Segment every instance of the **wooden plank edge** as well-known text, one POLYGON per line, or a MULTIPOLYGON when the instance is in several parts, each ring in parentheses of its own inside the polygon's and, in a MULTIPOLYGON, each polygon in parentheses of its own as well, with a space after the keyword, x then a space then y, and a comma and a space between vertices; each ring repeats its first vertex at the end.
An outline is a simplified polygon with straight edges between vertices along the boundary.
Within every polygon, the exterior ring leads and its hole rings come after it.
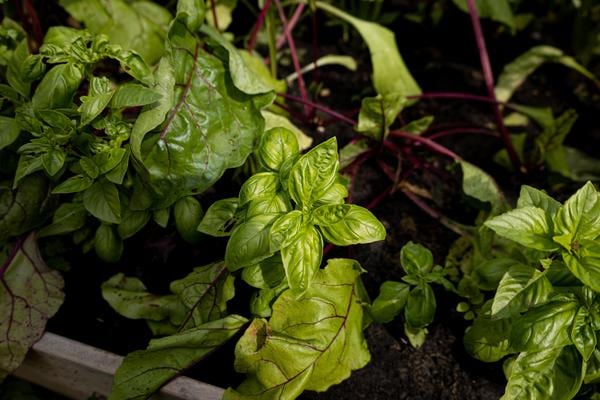
MULTIPOLYGON (((113 376, 124 357, 51 333, 47 332, 30 350, 24 362, 12 375, 51 390, 75 400, 86 400, 93 394, 107 397, 110 392, 113 376)), ((218 400, 222 398, 224 389, 186 377, 178 377, 163 387, 153 398, 159 400, 218 400)))

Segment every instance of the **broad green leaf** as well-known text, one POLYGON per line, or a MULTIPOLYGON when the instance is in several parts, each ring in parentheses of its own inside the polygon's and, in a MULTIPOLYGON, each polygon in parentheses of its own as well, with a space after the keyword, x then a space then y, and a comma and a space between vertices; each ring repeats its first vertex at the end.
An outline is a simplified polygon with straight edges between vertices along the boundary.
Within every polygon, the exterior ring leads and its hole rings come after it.
POLYGON ((295 157, 299 154, 299 147, 298 142, 294 133, 288 129, 280 127, 267 130, 263 135, 257 152, 258 158, 263 167, 272 171, 279 171, 286 160, 295 157))
POLYGON ((243 206, 250 201, 256 199, 273 197, 278 193, 280 186, 279 176, 275 173, 271 172, 262 172, 252 175, 249 179, 245 181, 240 190, 239 197, 239 205, 243 206))
POLYGON ((34 175, 28 177, 21 181, 16 189, 12 189, 8 182, 0 182, 0 243, 5 242, 8 238, 21 235, 31 230, 38 225, 45 219, 48 206, 48 195, 49 197, 47 179, 38 175, 34 175))
POLYGON ((491 229, 499 235, 516 242, 526 247, 542 251, 549 252, 558 250, 559 246, 552 240, 552 234, 550 222, 546 218, 545 212, 540 208, 528 206, 512 210, 491 219, 485 222, 485 226, 491 229))
POLYGON ((422 283, 413 288, 409 293, 405 309, 405 320, 408 325, 413 328, 422 328, 430 324, 434 319, 436 308, 436 299, 430 284, 422 283))
POLYGON ((86 209, 97 218, 105 222, 117 224, 120 223, 121 217, 121 209, 118 190, 115 184, 109 182, 104 180, 98 180, 83 193, 83 202, 86 209))
POLYGON ((186 308, 178 297, 174 294, 161 296, 155 295, 149 292, 143 282, 136 278, 132 277, 127 277, 122 273, 115 275, 101 285, 103 299, 108 302, 113 309, 121 315, 130 319, 143 319, 155 321, 159 321, 167 319, 173 324, 177 326, 184 320, 186 313, 186 308))
POLYGON ((43 109, 68 108, 71 104, 76 91, 79 87, 83 79, 83 72, 81 67, 73 63, 55 65, 44 77, 37 87, 32 98, 32 104, 35 109, 43 109))
MULTIPOLYGON (((493 20, 504 24, 510 28, 514 33, 515 27, 515 21, 509 0, 476 0, 475 3, 479 17, 485 18, 489 18, 493 20)), ((469 13, 466 0, 453 0, 454 4, 463 11, 469 13)))
POLYGON ((545 274, 532 267, 524 265, 518 264, 512 266, 503 277, 498 286, 492 305, 491 312, 493 318, 506 318, 517 314, 522 311, 541 305, 547 301, 553 290, 551 283, 546 277, 545 274))
POLYGON ((177 4, 176 18, 184 23, 184 24, 190 31, 195 32, 199 30, 204 23, 206 12, 206 7, 203 0, 179 0, 177 4))
POLYGON ((245 219, 250 219, 256 216, 266 214, 279 214, 286 213, 292 210, 292 208, 289 197, 284 191, 279 191, 271 196, 265 196, 251 201, 247 203, 246 208, 245 219))
POLYGON ((21 127, 15 119, 3 116, 0 116, 0 150, 1 150, 10 145, 18 138, 21 131, 21 127))
POLYGON ((583 380, 585 365, 574 346, 567 346, 562 348, 544 349, 538 352, 526 352, 519 355, 513 364, 504 395, 500 400, 560 400, 573 398, 578 392, 583 380))
POLYGON ((63 289, 64 283, 59 273, 49 268, 42 258, 34 235, 30 234, 26 239, 17 243, 8 257, 0 257, 0 320, 0 334, 3 339, 0 343, 0 381, 15 370, 23 361, 30 347, 42 337, 47 320, 55 314, 61 305, 64 298, 63 289))
POLYGON ((298 240, 303 233, 306 226, 302 212, 298 210, 294 210, 283 215, 277 219, 274 222, 270 232, 270 251, 275 252, 290 245, 294 242, 298 240))
POLYGON ((149 105, 161 100, 162 96, 152 89, 145 86, 133 83, 128 83, 118 87, 110 102, 110 108, 117 109, 149 105))
POLYGON ((138 1, 132 2, 121 0, 60 0, 60 5, 66 9, 74 18, 84 23, 86 28, 95 34, 106 34, 112 43, 121 45, 124 49, 137 51, 150 64, 154 64, 164 53, 164 43, 166 36, 167 27, 172 18, 169 12, 164 8, 150 1, 138 1))
POLYGON ((384 97, 391 95, 404 96, 404 97, 421 94, 421 90, 407 68, 399 52, 394 33, 386 28, 375 23, 358 19, 327 3, 318 1, 315 3, 317 7, 351 24, 360 34, 369 48, 373 70, 373 84, 378 94, 384 97))
POLYGON ((51 224, 44 227, 38 231, 38 238, 56 235, 61 235, 73 232, 83 227, 86 223, 87 213, 82 203, 63 203, 55 211, 51 224))
POLYGON ((356 131, 365 136, 378 141, 384 140, 387 136, 390 127, 406 103, 406 97, 398 94, 384 96, 379 95, 376 97, 366 97, 362 100, 356 131))
POLYGON ((318 271, 321 264, 323 249, 323 239, 315 227, 310 226, 304 228, 292 243, 285 247, 281 248, 281 255, 285 272, 289 288, 298 294, 303 294, 310 288, 314 275, 318 271))
POLYGON ((83 191, 89 188, 95 181, 87 175, 79 174, 81 175, 76 175, 69 178, 57 185, 52 191, 53 194, 62 194, 75 193, 83 191))
POLYGON ((192 272, 182 279, 174 281, 170 284, 170 290, 177 295, 180 300, 187 308, 187 313, 185 319, 181 322, 180 331, 190 329, 211 321, 225 317, 227 312, 226 303, 234 297, 234 278, 229 273, 223 262, 217 262, 203 266, 194 268, 192 272))
POLYGON ((209 207, 197 228, 200 232, 217 237, 228 236, 232 233, 230 231, 234 226, 236 221, 235 218, 236 211, 238 210, 239 203, 238 198, 231 198, 227 199, 218 200, 209 207))
POLYGON ((386 230, 382 223, 368 210, 360 206, 344 204, 337 205, 325 205, 316 209, 314 213, 315 223, 319 226, 322 233, 327 241, 336 245, 344 246, 348 245, 369 243, 377 241, 384 240, 386 235, 386 230))
POLYGON ((520 317, 515 319, 511 333, 510 346, 514 351, 539 351, 544 349, 561 347, 570 344, 570 338, 569 331, 578 308, 577 302, 566 302, 556 301, 533 309, 524 314, 520 317))
POLYGON ((173 207, 175 223, 177 229, 182 238, 188 242, 193 243, 199 240, 200 235, 197 228, 203 216, 203 212, 202 207, 198 200, 191 196, 187 196, 178 200, 173 207))
POLYGON ((580 244, 581 248, 574 254, 569 253, 565 251, 562 252, 562 258, 567 268, 583 283, 590 288, 597 292, 600 292, 600 243, 597 241, 590 241, 586 240, 580 244))
POLYGON ((557 213, 554 219, 555 229, 555 241, 560 244, 568 250, 574 250, 574 243, 587 239, 593 240, 600 235, 600 197, 593 183, 588 182, 566 201, 563 206, 557 213))
POLYGON ((429 249, 419 244, 410 241, 401 248, 400 257, 400 262, 403 269, 410 275, 424 275, 431 271, 433 267, 433 255, 429 249))
POLYGON ((284 128, 294 133, 298 142, 300 150, 304 150, 310 148, 314 139, 307 135, 295 125, 287 118, 278 114, 276 114, 267 110, 263 109, 261 113, 265 121, 265 131, 275 128, 284 128))
POLYGON ((110 400, 140 400, 145 399, 160 389, 161 386, 201 360, 206 356, 232 338, 248 321, 239 315, 232 315, 222 319, 210 322, 195 328, 174 335, 152 340, 146 349, 133 352, 127 356, 115 374, 112 392, 109 397, 110 400))
POLYGON ((376 322, 385 323, 392 321, 404 308, 406 304, 410 290, 410 286, 404 283, 391 281, 386 281, 381 285, 379 295, 368 309, 369 314, 376 322))
POLYGON ((345 198, 348 197, 348 184, 346 180, 338 174, 337 180, 320 198, 313 206, 318 208, 324 205, 341 205, 345 203, 345 198))
POLYGON ((465 332, 463 340, 465 348, 470 355, 479 360, 486 362, 495 362, 500 360, 506 356, 509 352, 509 342, 511 327, 511 319, 504 319, 492 320, 487 313, 479 316, 469 328, 465 332))
POLYGON ((225 262, 230 271, 234 271, 244 267, 255 264, 272 255, 270 248, 270 229, 272 224, 278 215, 276 214, 259 215, 237 226, 232 232, 226 247, 225 258, 225 262))
POLYGON ((363 367, 370 359, 368 348, 362 333, 363 327, 363 312, 358 295, 358 278, 361 269, 354 261, 342 259, 330 260, 326 268, 317 272, 311 286, 303 298, 298 298, 296 292, 287 289, 275 302, 270 320, 255 319, 237 344, 235 367, 238 372, 246 373, 248 377, 236 390, 228 389, 223 400, 244 399, 273 399, 290 400, 295 398, 304 390, 324 391, 349 377, 352 371, 363 367))
POLYGON ((115 263, 120 259, 124 250, 123 242, 117 233, 115 227, 105 223, 103 223, 97 228, 94 239, 94 247, 96 253, 100 259, 108 263, 115 263))
POLYGON ((527 185, 522 185, 516 208, 531 207, 536 207, 542 209, 546 214, 548 222, 552 220, 562 205, 544 192, 527 185))
POLYGON ((506 102, 511 98, 514 93, 534 71, 546 62, 558 63, 574 70, 597 83, 599 82, 595 76, 581 65, 577 63, 575 59, 564 54, 562 50, 550 46, 540 45, 530 49, 505 66, 497 81, 495 91, 498 101, 502 102, 506 102))
POLYGON ((289 175, 288 188, 290 195, 295 202, 305 207, 309 207, 328 191, 327 190, 335 183, 339 166, 337 148, 337 142, 335 137, 332 138, 320 144, 301 157, 293 166, 289 175))
POLYGON ((588 384, 593 383, 597 383, 600 378, 600 349, 595 348, 590 358, 587 362, 587 367, 585 372, 584 383, 588 384))
POLYGON ((590 320, 589 311, 584 307, 580 307, 574 319, 570 334, 572 342, 586 362, 590 359, 596 347, 597 343, 596 333, 593 328, 590 320))
POLYGON ((497 209, 504 203, 503 196, 493 178, 485 172, 476 166, 465 161, 459 161, 463 174, 462 189, 465 194, 482 202, 489 202, 493 209, 497 209))
POLYGON ((264 122, 254 101, 255 97, 246 94, 237 89, 230 80, 229 72, 221 60, 206 52, 195 35, 187 30, 181 23, 175 23, 171 26, 169 60, 173 67, 175 78, 175 100, 160 131, 147 135, 142 148, 141 160, 148 173, 148 180, 156 194, 158 207, 166 207, 182 196, 203 192, 221 177, 226 169, 241 166, 253 149, 256 140, 263 130, 264 122))

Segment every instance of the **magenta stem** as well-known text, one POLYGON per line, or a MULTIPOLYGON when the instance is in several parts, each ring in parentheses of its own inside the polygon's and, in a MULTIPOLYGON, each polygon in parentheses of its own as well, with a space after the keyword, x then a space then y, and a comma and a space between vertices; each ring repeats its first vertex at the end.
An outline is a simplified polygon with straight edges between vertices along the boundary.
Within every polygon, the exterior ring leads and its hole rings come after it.
POLYGON ((451 220, 432 208, 423 201, 416 195, 412 192, 406 189, 401 189, 402 193, 408 197, 415 205, 427 214, 432 218, 436 220, 449 229, 458 234, 462 236, 468 235, 468 233, 463 229, 459 227, 457 223, 451 220))
POLYGON ((434 140, 438 139, 442 137, 454 135, 469 134, 476 134, 490 136, 494 137, 499 138, 499 135, 495 132, 487 129, 481 128, 457 128, 453 129, 444 130, 440 131, 427 136, 428 139, 434 140))
POLYGON ((415 141, 423 144, 430 149, 438 153, 453 159, 453 160, 460 161, 463 159, 459 155, 453 152, 445 147, 440 145, 432 140, 431 139, 416 135, 411 133, 399 131, 390 131, 389 136, 415 141))
POLYGON ((212 16, 214 24, 215 29, 220 32, 220 31, 217 14, 216 9, 216 0, 211 0, 211 8, 212 16))
POLYGON ((318 103, 295 96, 284 93, 277 93, 277 95, 293 101, 298 102, 302 104, 307 105, 325 113, 335 118, 340 121, 344 122, 352 126, 356 125, 356 121, 340 113, 330 109, 318 103))
POLYGON ((272 0, 266 0, 264 5, 259 14, 255 24, 252 29, 248 43, 248 52, 252 52, 255 46, 258 34, 261 28, 265 21, 266 16, 272 3, 272 0))
POLYGON ((300 3, 297 7, 289 21, 287 26, 286 26, 284 31, 278 38, 276 43, 276 47, 278 50, 285 44, 286 40, 286 36, 289 32, 290 35, 297 24, 302 13, 305 7, 305 3, 300 3))
POLYGON ((491 67, 489 56, 476 7, 475 0, 467 0, 467 4, 469 11, 476 41, 479 53, 481 66, 484 78, 489 99, 493 101, 493 111, 497 126, 512 164, 517 172, 521 170, 521 163, 510 138, 508 131, 504 123, 500 108, 495 95, 494 86, 494 79, 491 67))

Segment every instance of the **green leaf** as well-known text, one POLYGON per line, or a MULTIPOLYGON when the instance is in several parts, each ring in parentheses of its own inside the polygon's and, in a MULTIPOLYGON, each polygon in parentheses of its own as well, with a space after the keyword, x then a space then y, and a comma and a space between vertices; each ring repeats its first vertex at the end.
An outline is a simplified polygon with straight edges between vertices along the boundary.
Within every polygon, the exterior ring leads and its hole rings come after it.
POLYGON ((298 159, 292 168, 289 177, 288 187, 290 195, 296 203, 308 207, 318 200, 323 196, 336 180, 339 166, 336 137, 332 138, 320 144, 298 159))
POLYGON ((97 228, 94 239, 94 247, 96 253, 100 259, 108 263, 115 263, 121 258, 124 248, 122 240, 117 234, 114 227, 108 224, 103 223, 97 228))
POLYGON ((567 167, 569 172, 568 177, 574 181, 583 182, 591 180, 596 181, 600 180, 600 160, 574 148, 567 146, 562 146, 567 167))
POLYGON ((428 331, 426 328, 414 328, 405 323, 404 326, 404 331, 412 347, 416 348, 420 348, 425 342, 428 331))
POLYGON ((554 400, 571 399, 577 394, 583 380, 585 365, 576 349, 572 345, 560 348, 552 349, 545 349, 538 352, 526 352, 519 355, 512 366, 505 392, 501 400, 554 400))
POLYGON ((20 185, 21 180, 30 175, 38 171, 42 170, 43 166, 42 161, 40 157, 26 154, 22 154, 19 158, 14 178, 13 189, 20 185))
POLYGON ((87 96, 81 96, 81 104, 78 110, 81 114, 80 126, 84 126, 92 122, 107 107, 115 92, 108 78, 104 77, 100 78, 96 77, 92 77, 90 81, 90 85, 87 96))
POLYGON ((494 210, 498 208, 504 203, 502 194, 493 178, 478 167, 465 161, 459 161, 463 174, 462 189, 465 194, 482 202, 489 202, 494 210))
POLYGON ((73 63, 55 65, 44 77, 37 87, 32 98, 32 104, 35 109, 46 109, 67 108, 71 105, 74 94, 79 87, 83 79, 83 72, 80 66, 73 63))
POLYGON ((290 245, 294 242, 297 241, 302 234, 306 226, 302 212, 298 210, 294 210, 283 215, 277 219, 274 222, 270 232, 270 251, 275 252, 290 245))
POLYGON ((23 73, 23 64, 30 55, 28 42, 27 38, 23 38, 19 43, 10 57, 6 74, 6 80, 8 84, 20 94, 25 97, 29 97, 31 83, 26 80, 23 73))
POLYGON ((87 218, 87 212, 81 203, 62 203, 56 210, 51 224, 44 227, 38 231, 38 238, 56 235, 61 235, 74 232, 84 226, 87 218))
POLYGON ((406 103, 406 97, 398 94, 388 95, 384 97, 380 95, 376 97, 366 97, 362 99, 360 111, 356 131, 367 137, 377 141, 381 141, 385 139, 389 131, 389 127, 393 124, 397 116, 401 111, 406 103))
POLYGON ((575 59, 564 54, 562 50, 549 46, 542 45, 533 47, 505 66, 497 81, 495 91, 498 101, 507 103, 514 93, 534 71, 546 62, 558 63, 574 70, 597 83, 599 82, 592 73, 576 62, 575 59))
POLYGON ((527 185, 522 185, 516 208, 531 207, 536 207, 542 209, 546 214, 548 222, 552 220, 562 205, 544 192, 527 185))
POLYGON ((117 224, 120 223, 121 217, 121 209, 118 190, 114 184, 104 180, 98 180, 83 193, 83 202, 86 209, 97 218, 105 222, 117 224))
POLYGON ((63 289, 64 283, 59 273, 49 268, 42 258, 34 235, 30 234, 25 240, 17 243, 8 257, 1 257, 0 273, 0 334, 3 339, 0 343, 0 381, 13 372, 23 361, 30 347, 40 339, 44 332, 47 320, 57 312, 64 299, 63 289))
POLYGON ((200 326, 205 323, 225 317, 227 313, 227 302, 233 298, 235 294, 234 283, 234 277, 230 275, 223 262, 218 262, 195 268, 192 272, 182 279, 174 281, 170 284, 170 290, 177 296, 187 309, 186 316, 180 326, 180 331, 189 329, 200 326))
MULTIPOLYGON (((264 122, 254 101, 256 96, 247 95, 236 88, 231 81, 228 71, 223 62, 205 51, 197 38, 180 23, 175 23, 171 26, 169 60, 174 70, 175 82, 175 96, 168 95, 168 99, 176 99, 170 106, 169 115, 159 131, 147 136, 141 151, 141 159, 148 173, 147 178, 157 197, 157 207, 166 207, 182 196, 203 192, 221 177, 226 169, 241 166, 253 149, 256 140, 263 130, 264 122)), ((134 138, 137 142, 157 120, 142 122, 132 137, 132 149, 135 153, 134 138)), ((156 91, 164 95, 162 89, 156 91)))
POLYGON ((511 348, 515 351, 539 351, 544 349, 561 347, 570 344, 569 331, 577 310, 578 306, 576 302, 566 302, 556 301, 533 309, 520 317, 515 319, 512 330, 510 342, 511 348))
POLYGON ((163 338, 152 340, 146 349, 133 352, 126 357, 115 375, 112 391, 109 397, 110 400, 117 400, 121 399, 138 400, 146 399, 164 384, 198 362, 233 337, 248 321, 239 315, 232 315, 222 319, 210 322, 195 328, 163 338))
POLYGON ((493 318, 505 318, 515 315, 524 310, 544 304, 548 299, 553 290, 551 283, 546 277, 545 274, 532 267, 524 265, 518 264, 512 266, 504 276, 500 282, 493 301, 491 310, 493 318))
POLYGON ((121 239, 125 240, 131 237, 144 228, 149 221, 151 217, 151 212, 148 210, 131 210, 128 204, 122 207, 121 213, 122 213, 121 223, 117 226, 117 231, 121 239))
POLYGON ((251 286, 261 289, 274 288, 283 286, 285 279, 285 272, 283 268, 283 264, 280 253, 277 253, 255 265, 244 268, 242 272, 242 279, 251 286))
POLYGON ((430 250, 423 246, 410 241, 402 247, 400 254, 400 263, 408 275, 424 275, 430 272, 433 267, 433 255, 430 250))
POLYGON ((173 324, 177 326, 184 320, 186 313, 186 309, 183 304, 176 295, 167 295, 161 296, 155 295, 149 292, 141 280, 131 277, 126 277, 123 273, 119 273, 103 283, 101 287, 103 299, 110 304, 113 309, 121 315, 130 319, 145 319, 155 321, 161 321, 167 319, 173 324))
POLYGON ((275 173, 269 172, 262 172, 252 175, 242 186, 239 195, 239 205, 243 206, 250 201, 262 198, 274 197, 278 192, 280 188, 279 176, 275 173))
POLYGON ((230 229, 234 227, 235 223, 235 216, 239 205, 238 198, 230 198, 226 199, 218 200, 209 207, 197 228, 200 232, 217 237, 229 236, 231 234, 230 229))
POLYGON ((483 290, 496 290, 501 280, 505 274, 510 268, 519 263, 513 259, 505 257, 493 257, 495 258, 478 263, 474 268, 471 277, 476 282, 478 287, 483 290))
POLYGON ((303 229, 294 242, 287 246, 281 249, 281 256, 283 261, 283 265, 287 279, 288 285, 292 290, 300 294, 305 293, 310 286, 314 275, 319 269, 322 260, 323 244, 323 240, 319 232, 314 227, 310 226, 303 229))
POLYGON ((359 139, 361 140, 351 142, 345 146, 340 150, 339 158, 340 162, 340 169, 342 170, 349 166, 362 155, 369 151, 370 147, 368 141, 365 139, 359 139))
POLYGON ((164 8, 150 1, 143 1, 129 2, 122 0, 60 0, 60 5, 66 9, 74 18, 84 23, 86 28, 95 34, 106 34, 111 42, 119 45, 128 50, 134 50, 142 55, 148 64, 153 64, 163 55, 167 26, 172 18, 169 12, 164 8))
POLYGON ((47 152, 41 155, 41 159, 44 169, 49 176, 53 176, 57 174, 63 167, 66 159, 66 154, 61 148, 53 147, 54 148, 49 148, 47 152))
POLYGON ((512 210, 491 219, 485 222, 485 226, 491 229, 499 235, 516 242, 526 247, 542 251, 549 252, 558 250, 559 246, 552 240, 552 234, 550 222, 546 218, 545 212, 540 208, 528 206, 512 210))
POLYGON ((193 243, 198 242, 200 235, 197 228, 203 216, 203 212, 202 207, 198 200, 191 196, 187 196, 177 201, 174 206, 174 214, 175 224, 178 231, 182 238, 188 242, 193 243))
POLYGON ((420 135, 428 130, 431 125, 434 121, 434 116, 426 116, 419 119, 412 121, 406 125, 400 128, 401 131, 406 132, 412 133, 416 135, 420 135))
POLYGON ((204 21, 206 12, 206 7, 203 0, 181 0, 177 2, 176 18, 184 23, 187 28, 193 32, 195 32, 200 29, 204 21))
POLYGON ((294 133, 288 129, 279 127, 267 130, 263 135, 257 151, 258 158, 263 167, 272 171, 279 171, 286 160, 296 157, 299 153, 299 147, 298 142, 294 133))
POLYGON ((583 358, 583 360, 587 362, 591 357, 597 345, 597 340, 595 331, 591 324, 589 312, 585 307, 580 307, 575 316, 570 334, 571 340, 583 358))
POLYGON ((325 2, 315 1, 317 7, 351 24, 360 34, 369 48, 373 70, 373 84, 378 94, 384 97, 391 95, 408 96, 418 95, 422 92, 407 68, 399 52, 394 33, 386 28, 375 23, 362 20, 352 16, 337 8, 325 2))
POLYGON ((382 223, 368 210, 360 206, 344 204, 338 205, 325 205, 316 209, 314 213, 315 224, 319 226, 323 235, 328 242, 341 246, 370 243, 377 241, 384 240, 386 235, 386 230, 382 223))
MULTIPOLYGON (((515 29, 515 23, 514 16, 512 12, 509 0, 476 0, 475 3, 479 17, 485 18, 489 18, 493 20, 504 24, 510 28, 514 33, 515 29)), ((454 4, 463 11, 469 13, 466 0, 453 0, 454 4)))
POLYGON ((465 348, 470 355, 479 360, 486 362, 495 362, 500 360, 506 356, 509 352, 509 341, 511 329, 511 319, 505 319, 491 320, 489 312, 481 315, 474 321, 473 325, 466 329, 463 341, 465 348))
POLYGON ((313 140, 312 138, 304 133, 286 117, 274 113, 264 109, 260 111, 265 121, 265 131, 275 128, 284 128, 294 133, 298 142, 299 146, 301 150, 307 149, 311 147, 313 140))
POLYGON ((413 328, 422 328, 430 324, 434 319, 436 308, 436 302, 434 293, 430 285, 425 283, 421 283, 412 289, 409 293, 405 309, 405 320, 408 325, 413 328))
POLYGON ((370 359, 367 344, 362 334, 363 326, 363 312, 358 295, 358 279, 361 269, 353 260, 332 259, 326 268, 317 272, 311 286, 302 298, 297 298, 297 292, 286 290, 274 303, 272 316, 269 321, 255 319, 237 344, 235 367, 238 372, 246 373, 249 377, 236 390, 228 389, 223 400, 259 398, 289 400, 296 398, 303 390, 323 391, 349 377, 352 371, 363 367, 370 359))
POLYGON ((21 128, 18 122, 13 118, 6 117, 4 116, 0 116, 0 150, 1 150, 10 145, 18 138, 21 131, 21 128))
POLYGON ((374 300, 372 305, 368 309, 369 314, 377 323, 384 323, 391 322, 404 308, 406 304, 410 290, 410 286, 404 283, 391 281, 386 281, 381 285, 378 297, 374 300))
POLYGON ((597 292, 600 292, 600 243, 597 241, 592 241, 586 240, 580 243, 581 248, 575 254, 571 254, 566 251, 562 252, 562 258, 567 268, 583 283, 590 288, 597 292))
POLYGON ((225 262, 230 271, 234 271, 244 267, 255 264, 271 256, 269 234, 271 226, 278 214, 265 214, 256 216, 239 225, 233 230, 230 238, 227 244, 225 255, 225 262))
POLYGON ((557 213, 554 219, 555 229, 555 241, 560 244, 568 250, 572 249, 574 243, 582 240, 589 239, 593 240, 600 235, 600 196, 592 183, 588 182, 566 201, 563 206, 557 213))
POLYGON ((89 188, 95 181, 87 175, 76 175, 69 178, 58 185, 52 190, 52 194, 62 194, 75 193, 83 191, 89 188))
POLYGON ((120 85, 112 97, 110 104, 110 107, 114 109, 118 109, 143 106, 155 103, 161 99, 162 95, 156 92, 152 89, 142 85, 131 83, 120 85))
MULTIPOLYGON (((232 14, 237 4, 237 0, 214 0, 215 13, 216 17, 216 22, 212 12, 206 14, 206 20, 213 28, 217 28, 217 24, 220 30, 223 31, 227 30, 230 25, 232 21, 232 14)), ((213 6, 213 0, 207 0, 207 9, 211 9, 213 6)))

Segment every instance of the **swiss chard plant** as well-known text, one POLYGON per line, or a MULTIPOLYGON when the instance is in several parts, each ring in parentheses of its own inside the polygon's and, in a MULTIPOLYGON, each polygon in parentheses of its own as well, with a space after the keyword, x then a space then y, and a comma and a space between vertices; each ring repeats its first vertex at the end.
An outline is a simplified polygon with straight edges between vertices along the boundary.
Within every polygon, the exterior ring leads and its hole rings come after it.
POLYGON ((589 182, 562 204, 540 191, 527 186, 523 187, 516 208, 486 221, 484 229, 490 229, 497 235, 515 243, 502 257, 495 257, 474 271, 474 280, 481 290, 495 290, 493 298, 479 304, 473 324, 466 332, 464 340, 467 349, 475 358, 490 362, 504 359, 505 371, 508 381, 503 399, 572 399, 583 385, 596 382, 600 378, 597 333, 600 328, 600 304, 598 300, 600 264, 600 196, 593 184, 589 182))

